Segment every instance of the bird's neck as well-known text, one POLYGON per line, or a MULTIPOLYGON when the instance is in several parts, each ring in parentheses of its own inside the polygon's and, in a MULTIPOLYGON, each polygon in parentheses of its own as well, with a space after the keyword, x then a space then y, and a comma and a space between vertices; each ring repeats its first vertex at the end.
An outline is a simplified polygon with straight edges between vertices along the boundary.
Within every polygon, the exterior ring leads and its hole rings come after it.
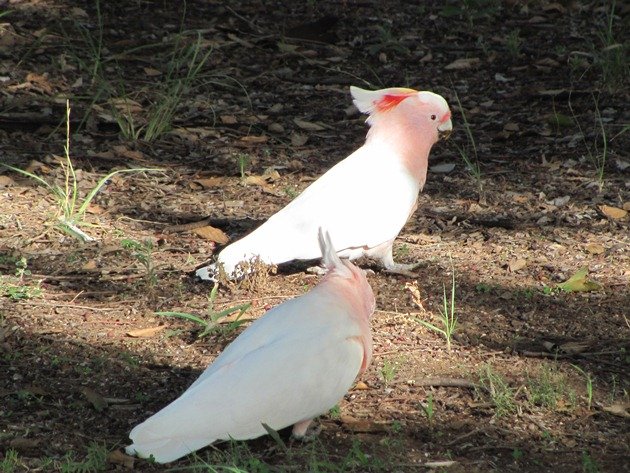
POLYGON ((403 121, 390 120, 374 123, 368 133, 365 145, 377 149, 385 150, 383 158, 390 160, 392 156, 399 161, 419 185, 422 189, 426 180, 429 154, 435 140, 429 130, 425 132, 412 127, 403 121))

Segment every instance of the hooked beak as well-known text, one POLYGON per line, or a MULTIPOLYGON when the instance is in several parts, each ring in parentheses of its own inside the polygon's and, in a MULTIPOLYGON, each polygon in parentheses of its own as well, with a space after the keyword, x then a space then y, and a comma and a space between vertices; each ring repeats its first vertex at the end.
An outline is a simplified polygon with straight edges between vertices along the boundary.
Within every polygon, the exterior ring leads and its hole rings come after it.
POLYGON ((448 139, 448 138, 452 132, 452 122, 450 118, 449 119, 442 123, 437 127, 438 131, 439 138, 440 140, 444 140, 448 139))

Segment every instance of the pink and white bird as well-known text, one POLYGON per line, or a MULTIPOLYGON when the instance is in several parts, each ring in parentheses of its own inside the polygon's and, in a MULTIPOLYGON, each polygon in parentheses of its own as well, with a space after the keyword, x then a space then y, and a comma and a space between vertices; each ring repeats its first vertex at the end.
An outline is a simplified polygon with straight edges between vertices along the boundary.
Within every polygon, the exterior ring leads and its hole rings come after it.
POLYGON ((262 225, 250 234, 226 247, 219 253, 216 263, 199 269, 195 274, 202 279, 216 279, 218 265, 222 265, 228 277, 238 276, 237 264, 257 258, 267 264, 279 264, 294 260, 309 260, 319 258, 318 228, 327 228, 333 236, 333 243, 340 256, 352 260, 364 256, 374 259, 391 272, 405 273, 415 265, 398 264, 392 259, 393 242, 417 206, 418 195, 426 180, 429 154, 432 147, 442 136, 448 136, 452 130, 451 113, 445 98, 431 92, 400 88, 393 88, 371 91, 350 87, 354 103, 361 112, 370 115, 366 122, 371 126, 364 145, 325 173, 285 207, 272 216, 262 225))
POLYGON ((348 390, 359 373, 363 372, 372 360, 372 338, 369 322, 375 307, 374 295, 363 271, 349 262, 338 257, 328 235, 320 232, 319 239, 324 266, 329 270, 320 283, 308 293, 277 306, 258 319, 228 346, 204 372, 180 397, 132 430, 130 434, 133 444, 127 447, 127 453, 147 457, 152 456, 160 463, 170 462, 219 440, 256 438, 267 433, 263 423, 276 430, 292 425, 294 437, 304 436, 312 419, 332 408, 348 390))

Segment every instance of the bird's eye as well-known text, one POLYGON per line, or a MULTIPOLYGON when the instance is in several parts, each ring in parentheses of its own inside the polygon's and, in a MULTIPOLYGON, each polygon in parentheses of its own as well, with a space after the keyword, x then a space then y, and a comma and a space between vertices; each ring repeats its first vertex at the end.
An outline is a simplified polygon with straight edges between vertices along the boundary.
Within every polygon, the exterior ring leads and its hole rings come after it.
POLYGON ((434 114, 430 116, 431 120, 435 121, 437 117, 436 116, 435 114, 434 114))

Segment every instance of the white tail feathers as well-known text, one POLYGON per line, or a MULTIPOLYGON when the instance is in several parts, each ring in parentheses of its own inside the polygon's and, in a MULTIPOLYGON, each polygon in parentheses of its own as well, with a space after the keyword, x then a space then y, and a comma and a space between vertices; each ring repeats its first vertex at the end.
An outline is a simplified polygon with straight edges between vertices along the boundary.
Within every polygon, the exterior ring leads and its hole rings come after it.
POLYGON ((348 268, 341 260, 337 254, 332 242, 329 232, 325 231, 320 227, 318 233, 318 237, 320 248, 322 252, 322 262, 328 272, 335 271, 340 275, 344 277, 351 277, 352 273, 348 268))

